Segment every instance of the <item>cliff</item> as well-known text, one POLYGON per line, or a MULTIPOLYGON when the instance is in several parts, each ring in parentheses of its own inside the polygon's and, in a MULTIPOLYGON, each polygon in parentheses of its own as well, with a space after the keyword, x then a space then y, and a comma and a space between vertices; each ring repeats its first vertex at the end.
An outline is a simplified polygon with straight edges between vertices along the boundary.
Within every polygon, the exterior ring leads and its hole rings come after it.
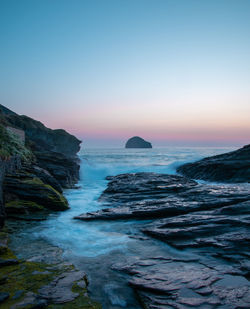
POLYGON ((0 226, 2 226, 5 215, 13 217, 21 215, 23 219, 33 216, 42 211, 55 210, 64 210, 69 208, 68 204, 62 193, 62 188, 73 188, 79 178, 79 161, 77 154, 80 148, 80 141, 75 137, 64 130, 53 130, 46 127, 40 122, 29 117, 17 114, 0 104, 0 201, 0 226))

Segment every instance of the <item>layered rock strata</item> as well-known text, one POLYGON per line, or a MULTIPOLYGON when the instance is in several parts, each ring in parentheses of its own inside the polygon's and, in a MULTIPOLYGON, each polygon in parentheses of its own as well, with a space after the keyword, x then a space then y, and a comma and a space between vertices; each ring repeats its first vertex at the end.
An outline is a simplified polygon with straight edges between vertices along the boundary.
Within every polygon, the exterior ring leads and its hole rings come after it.
POLYGON ((219 182, 237 183, 246 182, 250 182, 250 145, 247 145, 235 151, 202 159, 202 160, 192 163, 188 163, 181 166, 177 169, 178 172, 188 177, 196 179, 200 179, 219 182))
MULTIPOLYGON (((143 253, 132 262, 114 264, 113 268, 129 275, 129 283, 141 301, 143 308, 153 309, 178 308, 226 308, 230 309, 241 308, 248 308, 250 301, 250 270, 249 265, 250 249, 250 188, 248 184, 232 185, 201 184, 181 176, 150 173, 138 173, 134 174, 125 174, 107 178, 111 181, 99 199, 111 207, 99 211, 80 215, 75 218, 83 220, 93 220, 148 219, 141 223, 141 230, 146 236, 155 238, 169 245, 171 249, 167 255, 157 255, 153 252, 145 257, 143 253)), ((140 236, 141 241, 148 241, 140 236)))
POLYGON ((0 104, 1 145, 1 149, 0 156, 2 157, 1 162, 0 192, 4 193, 0 194, 1 210, 0 218, 3 225, 5 213, 9 216, 23 215, 18 219, 35 219, 34 213, 51 211, 66 210, 69 206, 62 194, 63 188, 70 188, 74 187, 79 178, 79 160, 76 154, 80 148, 80 141, 75 137, 63 130, 52 130, 46 127, 40 122, 26 116, 20 116, 0 104), (19 160, 19 164, 11 169, 13 159, 19 160), (7 207, 5 212, 3 204, 7 207))

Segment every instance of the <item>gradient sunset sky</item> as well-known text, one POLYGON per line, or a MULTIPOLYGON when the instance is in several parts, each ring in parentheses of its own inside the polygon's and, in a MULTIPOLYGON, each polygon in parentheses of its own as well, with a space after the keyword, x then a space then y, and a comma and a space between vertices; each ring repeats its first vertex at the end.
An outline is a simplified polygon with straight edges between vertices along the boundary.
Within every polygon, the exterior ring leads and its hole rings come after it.
POLYGON ((139 135, 157 145, 235 145, 239 146, 250 143, 250 0, 108 0, 104 1, 88 0, 0 0, 0 103, 20 114, 25 114, 40 121, 52 128, 63 128, 81 138, 86 146, 122 146, 129 137, 139 135))

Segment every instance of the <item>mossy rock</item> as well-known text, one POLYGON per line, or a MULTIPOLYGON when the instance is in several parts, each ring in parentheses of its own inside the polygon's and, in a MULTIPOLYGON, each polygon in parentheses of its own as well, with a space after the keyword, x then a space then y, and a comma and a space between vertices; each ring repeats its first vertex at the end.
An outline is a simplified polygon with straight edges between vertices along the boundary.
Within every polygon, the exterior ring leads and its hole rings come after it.
POLYGON ((31 161, 35 158, 33 154, 14 133, 8 130, 1 124, 0 125, 0 157, 4 160, 8 159, 13 156, 17 155, 21 157, 23 161, 31 161))
MULTIPOLYGON (((4 301, 1 305, 1 309, 10 309, 14 305, 23 301, 28 293, 32 292, 38 295, 38 290, 52 281, 63 273, 72 271, 72 265, 65 265, 62 267, 52 267, 49 265, 43 263, 29 262, 20 260, 19 264, 2 267, 1 272, 0 280, 2 284, 0 284, 0 292, 5 292, 9 293, 9 298, 4 301)), ((76 292, 80 295, 73 301, 62 304, 49 304, 45 307, 53 309, 60 308, 71 309, 75 308, 90 309, 100 309, 101 305, 93 301, 88 297, 86 288, 80 288, 75 284, 72 288, 72 292, 76 292)), ((17 258, 9 249, 7 254, 0 255, 0 258, 4 259, 17 258)), ((26 309, 30 307, 26 305, 19 308, 26 309)))
POLYGON ((5 178, 4 185, 4 191, 7 197, 7 208, 10 207, 9 209, 13 211, 17 210, 18 205, 13 207, 15 200, 26 201, 26 204, 21 207, 20 211, 27 209, 30 211, 35 210, 43 209, 44 208, 57 211, 58 210, 65 210, 69 208, 68 202, 65 197, 51 186, 44 183, 41 179, 37 177, 33 177, 28 174, 24 176, 20 177, 17 175, 10 175, 5 178), (12 197, 8 199, 8 196, 15 197, 14 202, 12 197), (11 204, 8 203, 11 202, 11 204))
POLYGON ((31 201, 19 200, 15 200, 5 204, 6 213, 9 214, 27 214, 31 212, 36 212, 44 210, 44 207, 40 205, 35 202, 31 201))
MULTIPOLYGON (((36 296, 39 295, 39 290, 43 287, 48 285, 56 279, 61 277, 64 278, 65 274, 74 272, 76 271, 73 265, 65 264, 52 265, 36 262, 30 262, 18 259, 10 249, 7 246, 4 251, 0 251, 0 260, 17 260, 18 263, 11 265, 1 267, 0 272, 0 293, 8 293, 9 297, 0 304, 1 309, 9 309, 13 306, 22 303, 26 299, 28 294, 32 293, 36 296)), ((57 309, 63 308, 66 309, 102 309, 101 305, 90 299, 87 293, 87 280, 84 276, 84 281, 86 282, 85 287, 81 287, 76 283, 79 281, 75 281, 71 288, 71 292, 79 294, 73 301, 66 302, 62 304, 55 304, 50 301, 44 308, 57 309)), ((8 234, 5 229, 0 232, 0 239, 2 244, 8 244, 8 234)), ((30 304, 16 307, 22 309, 34 308, 34 304, 29 305, 30 304)))

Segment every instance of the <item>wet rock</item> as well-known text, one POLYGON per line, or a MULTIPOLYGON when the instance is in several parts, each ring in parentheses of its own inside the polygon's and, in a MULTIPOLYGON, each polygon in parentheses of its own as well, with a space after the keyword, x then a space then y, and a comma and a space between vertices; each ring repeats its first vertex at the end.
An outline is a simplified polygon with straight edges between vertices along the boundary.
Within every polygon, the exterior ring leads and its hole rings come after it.
POLYGON ((43 275, 47 275, 51 273, 52 272, 46 271, 35 271, 31 274, 34 275, 41 275, 39 274, 43 275))
POLYGON ((77 297, 80 295, 77 293, 72 292, 72 287, 75 282, 81 280, 85 277, 85 273, 81 271, 73 271, 71 272, 63 273, 49 284, 49 285, 43 287, 39 289, 39 295, 40 297, 48 300, 54 303, 58 303, 58 304, 72 301, 77 297))
MULTIPOLYGON (((250 200, 249 188, 230 187, 222 185, 218 186, 198 184, 194 181, 181 176, 150 173, 137 173, 135 174, 124 174, 112 177, 108 177, 110 181, 107 188, 100 197, 100 201, 105 202, 117 207, 106 208, 99 211, 78 215, 75 219, 88 220, 94 220, 99 219, 104 220, 126 219, 131 218, 142 219, 171 217, 199 211, 207 211, 213 209, 220 209, 226 206, 230 206, 246 201, 250 200)), ((229 208, 224 208, 224 211, 233 211, 229 208)), ((242 208, 234 211, 245 211, 242 208)))
POLYGON ((23 290, 20 290, 16 292, 15 293, 12 297, 12 301, 13 300, 17 299, 23 296, 24 292, 23 290))
POLYGON ((5 284, 8 278, 7 276, 1 276, 0 279, 0 285, 3 284, 5 284))
POLYGON ((202 159, 202 160, 192 163, 188 163, 181 166, 177 169, 178 172, 186 176, 196 179, 200 179, 213 181, 228 182, 250 182, 250 145, 247 145, 242 148, 231 152, 202 159))
POLYGON ((63 192, 62 187, 58 181, 57 182, 56 178, 51 175, 48 170, 47 170, 35 165, 31 165, 28 169, 25 170, 27 171, 34 174, 34 177, 38 177, 40 179, 46 184, 50 185, 51 186, 60 193, 62 193, 63 192))
POLYGON ((5 300, 9 298, 10 294, 9 296, 9 293, 5 292, 0 292, 0 303, 4 302, 5 300))
POLYGON ((4 259, 0 258, 0 268, 3 267, 7 266, 14 265, 18 264, 20 262, 16 259, 4 259))
MULTIPOLYGON (((57 191, 49 185, 44 183, 41 179, 37 177, 33 177, 27 173, 23 172, 18 172, 20 173, 11 174, 5 177, 4 184, 4 191, 5 195, 6 203, 10 202, 15 203, 15 200, 22 200, 31 202, 41 206, 48 209, 55 210, 65 210, 69 208, 67 200, 63 196, 62 194, 57 191)), ((22 210, 19 211, 22 212, 22 210)))
POLYGON ((250 236, 249 226, 250 224, 250 201, 235 204, 235 211, 229 211, 229 215, 224 215, 223 213, 227 212, 228 205, 219 210, 213 210, 205 213, 201 212, 195 212, 169 219, 163 219, 150 225, 146 229, 142 230, 147 234, 164 241, 178 248, 201 248, 205 247, 217 249, 217 253, 223 250, 223 254, 229 253, 234 255, 238 255, 239 249, 242 254, 245 252, 249 252, 250 236), (238 214, 236 211, 237 208, 238 214))
POLYGON ((85 281, 84 280, 80 280, 82 281, 77 282, 77 286, 78 286, 83 289, 84 288, 88 287, 87 286, 85 281))
POLYGON ((189 261, 184 262, 171 260, 171 257, 166 260, 153 257, 148 260, 139 260, 138 262, 125 266, 119 265, 120 271, 124 271, 124 266, 128 271, 125 272, 130 274, 132 278, 129 282, 139 297, 145 308, 185 308, 189 307, 204 308, 213 308, 216 306, 225 306, 225 308, 235 308, 242 305, 242 308, 247 308, 248 304, 247 296, 250 291, 250 285, 247 280, 240 276, 234 281, 234 285, 227 284, 232 279, 223 271, 211 268, 209 264, 209 260, 203 260, 199 262, 189 261))
POLYGON ((38 295, 32 292, 28 292, 24 297, 24 298, 21 302, 15 303, 17 304, 12 305, 10 309, 24 309, 29 308, 34 309, 47 308, 48 302, 44 299, 40 299, 38 295))
POLYGON ((177 176, 149 173, 137 173, 108 177, 109 183, 99 200, 111 206, 95 212, 79 215, 77 219, 88 220, 94 220, 103 219, 107 220, 130 219, 151 219, 141 223, 142 231, 146 235, 160 240, 175 248, 180 249, 178 257, 168 256, 154 256, 152 252, 152 258, 138 257, 132 265, 128 263, 113 265, 113 269, 123 272, 130 277, 129 283, 139 297, 143 307, 155 309, 166 308, 188 308, 211 309, 216 307, 231 309, 249 307, 249 296, 250 292, 248 260, 250 256, 250 190, 248 185, 201 184, 181 176, 177 176))
POLYGON ((78 158, 74 156, 66 156, 65 154, 56 152, 46 151, 36 151, 35 153, 37 160, 37 164, 42 168, 46 170, 54 177, 61 187, 66 188, 72 188, 78 182, 79 178, 79 171, 80 167, 78 158))
POLYGON ((111 177, 110 175, 108 178, 109 181, 107 189, 103 193, 99 199, 100 201, 115 202, 138 201, 136 200, 152 199, 164 197, 172 193, 176 193, 183 192, 192 188, 198 184, 194 181, 180 176, 163 174, 151 173, 143 173, 127 174, 123 174, 111 177))

